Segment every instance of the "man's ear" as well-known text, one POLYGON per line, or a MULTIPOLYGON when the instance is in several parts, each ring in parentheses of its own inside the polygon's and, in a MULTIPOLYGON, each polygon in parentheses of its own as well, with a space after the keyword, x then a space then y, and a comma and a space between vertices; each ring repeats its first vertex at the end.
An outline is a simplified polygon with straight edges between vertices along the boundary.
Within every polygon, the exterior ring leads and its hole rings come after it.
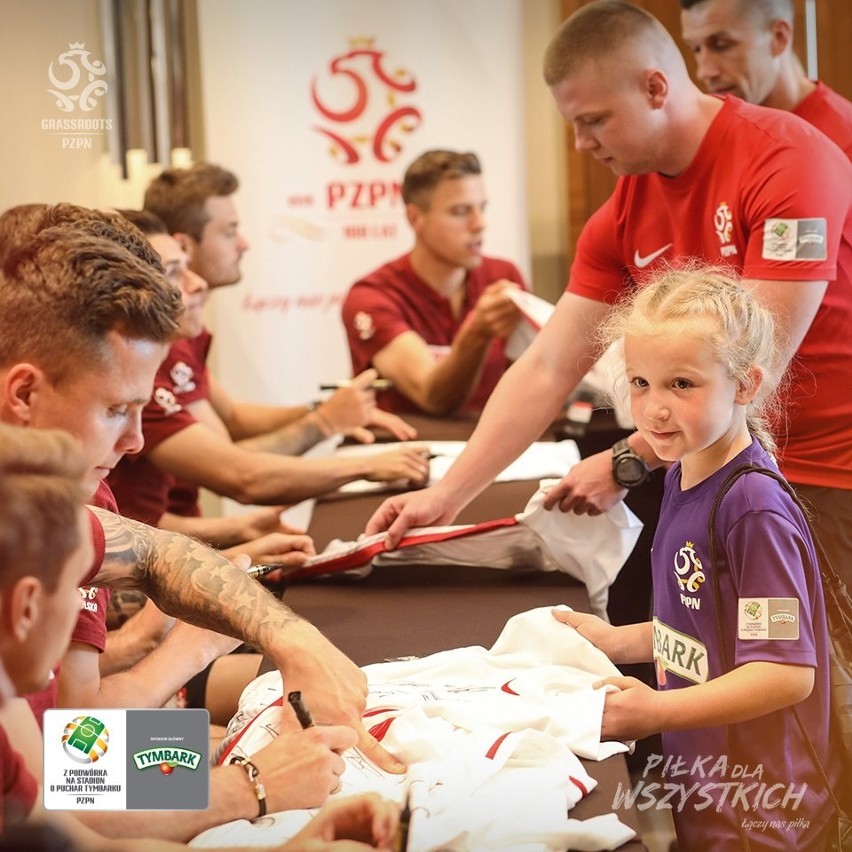
POLYGON ((659 109, 663 107, 667 99, 669 91, 669 85, 667 77, 661 69, 654 68, 649 70, 647 73, 645 86, 647 98, 652 109, 659 109))
POLYGON ((771 22, 770 27, 771 42, 770 47, 773 58, 785 52, 792 45, 793 37, 793 32, 789 22, 781 19, 776 19, 771 22))
POLYGON ((187 254, 188 262, 191 263, 197 246, 198 245, 197 241, 184 232, 178 232, 171 235, 179 245, 183 251, 187 254))
POLYGON ((418 232, 420 222, 422 221, 424 211, 418 206, 412 203, 408 203, 405 207, 406 215, 409 224, 416 233, 418 232))
POLYGON ((28 575, 16 581, 8 592, 4 593, 0 606, 3 622, 2 628, 11 634, 20 645, 33 639, 32 632, 37 624, 40 611, 43 604, 44 590, 41 582, 38 578, 28 575))
POLYGON ((1 389, 2 395, 1 406, 4 420, 21 425, 29 425, 34 418, 40 392, 44 390, 48 382, 44 372, 38 367, 29 363, 23 362, 13 365, 3 376, 1 389))

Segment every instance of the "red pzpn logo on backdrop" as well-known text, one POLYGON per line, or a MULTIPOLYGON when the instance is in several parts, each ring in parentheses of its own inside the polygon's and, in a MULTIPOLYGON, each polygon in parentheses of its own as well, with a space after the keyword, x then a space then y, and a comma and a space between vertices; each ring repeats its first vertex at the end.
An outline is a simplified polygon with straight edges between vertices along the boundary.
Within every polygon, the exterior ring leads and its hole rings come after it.
POLYGON ((421 110, 409 102, 417 89, 416 79, 404 68, 386 71, 386 53, 373 47, 373 38, 350 39, 350 50, 332 59, 326 72, 313 78, 311 86, 312 102, 324 121, 313 128, 331 141, 330 154, 345 165, 357 163, 370 154, 379 162, 386 163, 395 159, 403 149, 401 137, 416 130, 422 122, 421 110))

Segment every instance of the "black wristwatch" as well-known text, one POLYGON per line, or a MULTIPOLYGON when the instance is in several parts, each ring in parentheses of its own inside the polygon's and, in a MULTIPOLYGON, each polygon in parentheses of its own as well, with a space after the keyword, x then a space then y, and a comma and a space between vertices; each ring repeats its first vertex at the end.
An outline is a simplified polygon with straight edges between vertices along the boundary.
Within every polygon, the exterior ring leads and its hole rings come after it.
POLYGON ((630 447, 626 438, 619 441, 613 446, 612 471, 615 481, 624 488, 632 489, 644 483, 649 475, 649 468, 644 459, 630 447))

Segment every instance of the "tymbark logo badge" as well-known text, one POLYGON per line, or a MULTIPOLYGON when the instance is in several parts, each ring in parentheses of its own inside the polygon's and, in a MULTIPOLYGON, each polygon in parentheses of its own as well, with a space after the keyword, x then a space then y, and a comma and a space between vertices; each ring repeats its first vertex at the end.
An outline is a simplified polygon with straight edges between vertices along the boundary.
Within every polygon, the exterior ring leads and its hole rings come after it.
POLYGON ((132 757, 137 769, 142 770, 157 766, 164 775, 170 775, 178 765, 193 771, 198 769, 202 755, 198 752, 187 749, 181 749, 157 747, 134 753, 132 757))

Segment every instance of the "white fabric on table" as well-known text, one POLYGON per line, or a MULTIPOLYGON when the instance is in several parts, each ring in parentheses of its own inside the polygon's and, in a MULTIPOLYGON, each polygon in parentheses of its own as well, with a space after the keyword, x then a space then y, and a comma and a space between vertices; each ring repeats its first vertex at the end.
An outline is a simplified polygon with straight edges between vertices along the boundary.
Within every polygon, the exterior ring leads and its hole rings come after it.
MULTIPOLYGON (((569 820, 567 813, 596 783, 586 772, 576 755, 599 760, 628 748, 624 743, 600 743, 603 691, 591 689, 596 681, 619 672, 609 660, 574 630, 556 621, 546 606, 512 617, 490 651, 480 647, 459 648, 418 659, 375 664, 364 668, 370 686, 364 723, 409 769, 404 777, 383 773, 352 749, 343 756, 347 763, 339 796, 372 789, 400 803, 409 789, 412 807, 410 850, 564 849, 569 848, 596 850, 615 848, 635 835, 612 814, 586 821, 569 820)), ((291 708, 269 705, 284 694, 279 673, 271 672, 255 680, 244 693, 220 752, 226 760, 255 753, 277 735, 278 718, 291 708)), ((251 823, 242 820, 203 832, 190 845, 208 847, 232 844, 264 845, 290 838, 306 821, 307 812, 288 812, 251 823)))
POLYGON ((605 619, 609 588, 638 540, 643 525, 622 500, 607 512, 596 516, 562 512, 557 509, 545 510, 543 506, 545 495, 558 480, 543 480, 523 511, 515 516, 517 523, 489 528, 489 524, 417 528, 410 530, 398 548, 392 551, 384 551, 385 532, 351 542, 332 541, 322 553, 305 561, 305 568, 315 573, 320 566, 329 573, 342 569, 340 565, 345 564, 351 575, 367 575, 371 565, 397 565, 400 571, 411 565, 450 565, 563 572, 585 584, 589 596, 591 611, 605 619), (464 531, 463 535, 442 540, 441 535, 464 531))
MULTIPOLYGON (((504 482, 540 479, 546 477, 562 477, 580 460, 579 449, 573 440, 534 442, 495 477, 494 482, 504 482)), ((432 456, 429 462, 429 484, 435 484, 441 480, 466 446, 466 441, 416 441, 415 443, 432 456)), ((364 457, 410 446, 410 442, 406 442, 351 445, 342 446, 334 452, 334 457, 364 457)), ((372 482, 365 480, 357 480, 341 486, 338 490, 343 493, 356 494, 367 494, 385 491, 395 487, 407 487, 407 482, 396 483, 372 482)))

